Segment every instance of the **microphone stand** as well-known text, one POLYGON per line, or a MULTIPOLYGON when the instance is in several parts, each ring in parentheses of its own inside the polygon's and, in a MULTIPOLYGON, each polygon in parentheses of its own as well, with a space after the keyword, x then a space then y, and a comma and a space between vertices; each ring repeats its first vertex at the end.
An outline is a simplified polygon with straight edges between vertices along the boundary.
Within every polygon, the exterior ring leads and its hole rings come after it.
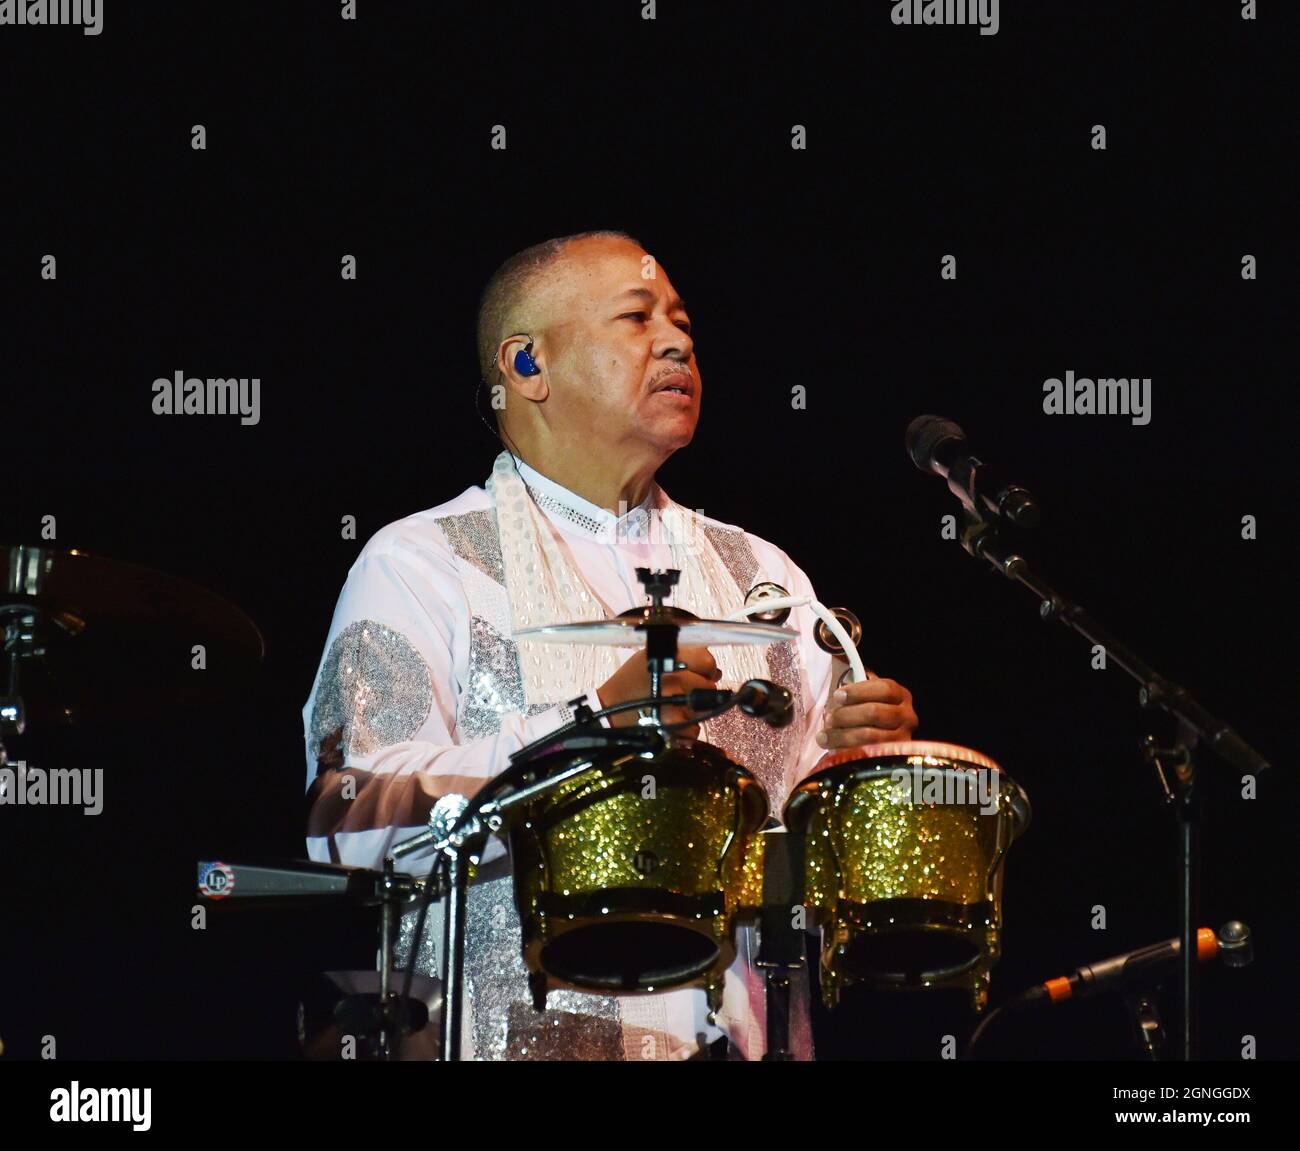
POLYGON ((779 827, 763 832, 765 847, 762 902, 758 934, 759 948, 753 964, 765 973, 765 1021, 767 1042, 763 1061, 793 1061, 796 1057, 791 1044, 791 1022, 792 978, 806 963, 803 926, 794 926, 794 911, 804 900, 805 838, 779 827))
POLYGON ((1101 645, 1107 656, 1139 684, 1139 704, 1145 709, 1160 709, 1176 719, 1176 736, 1172 747, 1160 748, 1152 735, 1143 740, 1143 758, 1155 768, 1168 805, 1173 809, 1178 828, 1179 898, 1182 1004, 1181 1058, 1186 1062, 1195 1059, 1199 996, 1196 925, 1199 920, 1199 867, 1201 800, 1198 769, 1211 760, 1210 751, 1228 765, 1250 775, 1267 770, 1270 764, 1223 721, 1202 707, 1186 689, 1159 674, 1119 640, 1096 623, 1081 606, 1060 595, 1030 569, 1026 559, 998 537, 996 523, 965 503, 962 547, 974 557, 983 559, 1008 578, 1024 586, 1039 599, 1039 615, 1045 620, 1056 619, 1093 645, 1101 645))

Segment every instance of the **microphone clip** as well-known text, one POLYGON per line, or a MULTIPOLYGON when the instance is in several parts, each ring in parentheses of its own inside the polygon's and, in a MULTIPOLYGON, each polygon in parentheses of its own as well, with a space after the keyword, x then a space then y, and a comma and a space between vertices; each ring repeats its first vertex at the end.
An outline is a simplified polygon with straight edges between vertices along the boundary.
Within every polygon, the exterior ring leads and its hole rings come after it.
POLYGON ((948 487, 972 516, 982 520, 986 514, 1025 528, 1035 528, 1040 521, 1040 508, 1030 492, 1022 485, 1005 481, 994 468, 972 455, 955 457, 946 475, 948 487))

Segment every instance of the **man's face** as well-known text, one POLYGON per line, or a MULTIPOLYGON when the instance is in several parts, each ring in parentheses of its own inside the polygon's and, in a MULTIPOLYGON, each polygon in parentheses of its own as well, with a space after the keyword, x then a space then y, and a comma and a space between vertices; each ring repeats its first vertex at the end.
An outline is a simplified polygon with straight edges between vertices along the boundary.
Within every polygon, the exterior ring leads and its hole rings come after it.
POLYGON ((625 240, 599 239, 574 242, 568 249, 543 294, 545 368, 548 386, 547 417, 555 426, 609 443, 644 444, 665 456, 691 442, 700 413, 701 385, 687 313, 662 268, 655 266, 655 279, 642 279, 644 251, 625 240))

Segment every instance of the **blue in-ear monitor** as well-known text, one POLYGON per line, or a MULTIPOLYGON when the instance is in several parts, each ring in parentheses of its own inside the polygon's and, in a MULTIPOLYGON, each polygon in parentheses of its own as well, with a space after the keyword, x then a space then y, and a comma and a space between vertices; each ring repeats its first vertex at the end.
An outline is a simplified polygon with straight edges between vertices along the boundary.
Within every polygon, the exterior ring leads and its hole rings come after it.
POLYGON ((522 376, 533 376, 539 374, 540 370, 530 354, 531 342, 526 349, 519 350, 516 354, 514 364, 516 371, 522 376))

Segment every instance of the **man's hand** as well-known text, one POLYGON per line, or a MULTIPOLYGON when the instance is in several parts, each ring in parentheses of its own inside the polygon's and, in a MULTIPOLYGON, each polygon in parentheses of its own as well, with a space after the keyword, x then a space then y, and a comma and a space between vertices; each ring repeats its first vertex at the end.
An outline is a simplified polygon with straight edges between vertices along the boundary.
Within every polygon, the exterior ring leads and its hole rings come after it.
POLYGON ((833 749, 910 739, 919 720, 913 708, 911 692, 894 680, 873 677, 863 681, 847 683, 835 692, 826 712, 826 727, 817 734, 816 741, 822 747, 833 749))
MULTIPOLYGON (((661 695, 666 696, 683 695, 696 688, 714 688, 722 676, 713 656, 705 646, 681 646, 678 651, 678 662, 685 665, 685 669, 661 676, 661 695)), ((650 693, 650 678, 644 651, 632 655, 597 691, 602 707, 609 707, 622 702, 648 697, 650 693)), ((694 713, 683 707, 666 707, 660 710, 663 723, 684 722, 694 718, 694 713)), ((639 721, 637 710, 628 710, 608 717, 612 726, 632 726, 639 721)), ((678 730, 680 734, 693 738, 698 738, 699 724, 678 730)))

